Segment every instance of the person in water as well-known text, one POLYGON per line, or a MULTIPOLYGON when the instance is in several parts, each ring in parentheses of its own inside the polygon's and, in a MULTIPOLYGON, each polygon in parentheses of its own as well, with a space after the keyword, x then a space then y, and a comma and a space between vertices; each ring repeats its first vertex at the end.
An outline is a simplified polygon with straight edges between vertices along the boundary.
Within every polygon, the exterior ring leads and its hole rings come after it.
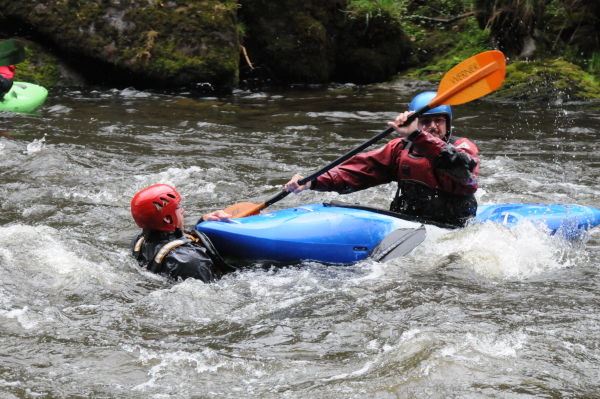
POLYGON ((477 204, 474 194, 477 189, 477 179, 479 167, 478 150, 475 144, 466 138, 452 136, 452 111, 450 106, 444 105, 428 110, 408 127, 400 127, 410 115, 427 104, 436 96, 436 92, 424 92, 414 97, 409 105, 409 110, 399 114, 395 120, 388 123, 400 136, 381 148, 356 155, 337 167, 325 173, 313 181, 301 186, 297 183, 303 177, 297 173, 285 186, 285 191, 298 193, 308 188, 319 191, 333 191, 344 194, 395 181, 399 184, 395 197, 391 203, 390 210, 404 215, 413 220, 447 226, 460 227, 476 214, 477 204))
MULTIPOLYGON (((184 210, 181 204, 181 196, 173 187, 165 184, 157 184, 148 187, 135 194, 131 201, 131 213, 136 224, 143 229, 132 241, 132 254, 138 261, 140 265, 157 274, 163 274, 175 279, 181 279, 194 278, 206 282, 214 281, 226 273, 236 270, 222 259, 207 236, 195 230, 189 231, 184 231, 184 210)), ((201 217, 203 221, 214 220, 229 220, 232 216, 221 210, 217 210, 201 217)))
POLYGON ((0 101, 8 91, 12 88, 14 76, 15 68, 13 64, 8 66, 0 66, 0 101))

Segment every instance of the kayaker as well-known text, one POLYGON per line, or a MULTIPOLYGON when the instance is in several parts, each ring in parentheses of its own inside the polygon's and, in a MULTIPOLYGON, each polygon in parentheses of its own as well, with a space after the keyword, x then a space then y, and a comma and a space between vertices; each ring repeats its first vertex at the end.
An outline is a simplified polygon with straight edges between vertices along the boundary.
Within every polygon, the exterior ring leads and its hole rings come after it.
POLYGON ((419 221, 459 227, 464 225, 468 219, 476 215, 477 203, 474 194, 477 189, 477 179, 479 166, 478 149, 470 139, 452 136, 452 111, 450 106, 444 105, 432 109, 426 112, 408 127, 400 127, 407 119, 410 114, 426 105, 436 96, 436 92, 423 92, 414 97, 410 103, 408 111, 400 113, 394 121, 387 123, 396 130, 400 137, 392 140, 382 148, 359 154, 303 186, 297 185, 302 175, 296 174, 285 186, 285 191, 298 193, 308 188, 318 191, 333 191, 343 194, 349 193, 393 181, 398 182, 398 188, 390 207, 391 211, 401 213, 412 219, 419 221))
POLYGON ((6 93, 12 88, 14 76, 15 68, 13 64, 8 66, 0 66, 0 101, 6 93))
MULTIPOLYGON (((175 279, 195 278, 208 283, 235 269, 223 260, 216 250, 207 236, 195 230, 189 231, 184 231, 184 208, 180 205, 182 196, 172 187, 165 184, 157 184, 148 187, 135 194, 131 201, 131 210, 132 216, 137 225, 143 229, 132 242, 132 254, 138 261, 140 265, 155 273, 167 275, 175 279)), ((232 216, 219 209, 203 216, 201 220, 229 220, 232 216)))

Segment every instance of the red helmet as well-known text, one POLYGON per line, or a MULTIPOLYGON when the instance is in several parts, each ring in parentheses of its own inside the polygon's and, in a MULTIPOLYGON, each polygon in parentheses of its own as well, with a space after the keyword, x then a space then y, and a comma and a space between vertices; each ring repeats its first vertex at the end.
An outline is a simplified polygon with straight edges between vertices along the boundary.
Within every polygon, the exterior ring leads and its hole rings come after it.
POLYGON ((172 187, 165 184, 158 184, 147 187, 135 194, 131 201, 131 211, 133 218, 140 228, 164 231, 174 231, 179 224, 179 221, 176 210, 181 202, 181 195, 172 187))

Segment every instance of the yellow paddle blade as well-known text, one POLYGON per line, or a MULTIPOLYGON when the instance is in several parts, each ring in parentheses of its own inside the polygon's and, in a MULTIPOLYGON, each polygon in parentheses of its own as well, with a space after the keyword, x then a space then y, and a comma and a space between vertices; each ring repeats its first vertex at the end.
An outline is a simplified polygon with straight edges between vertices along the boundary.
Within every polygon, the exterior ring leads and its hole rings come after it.
POLYGON ((500 51, 495 50, 480 53, 460 63, 447 72, 440 83, 438 89, 438 95, 428 105, 433 108, 443 104, 448 105, 456 105, 465 103, 482 97, 492 92, 501 86, 505 78, 506 62, 504 54, 500 51))
POLYGON ((257 204, 249 202, 241 202, 232 205, 224 209, 224 211, 230 214, 235 218, 240 218, 253 215, 258 215, 262 209, 266 207, 265 203, 257 204))

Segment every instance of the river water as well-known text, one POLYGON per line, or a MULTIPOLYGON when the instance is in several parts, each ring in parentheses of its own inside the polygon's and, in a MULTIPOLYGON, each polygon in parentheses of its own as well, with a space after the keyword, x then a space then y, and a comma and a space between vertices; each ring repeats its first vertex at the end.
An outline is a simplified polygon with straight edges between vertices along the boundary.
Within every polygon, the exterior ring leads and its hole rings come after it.
MULTIPOLYGON (((366 261, 346 267, 310 263, 275 269, 254 264, 211 285, 191 280, 177 283, 141 270, 129 255, 129 242, 137 231, 129 214, 129 201, 135 192, 153 183, 171 183, 183 194, 188 225, 203 213, 242 201, 259 202, 279 192, 283 183, 295 172, 310 173, 378 133, 421 87, 412 81, 362 87, 337 86, 265 91, 240 91, 225 97, 202 97, 189 93, 167 94, 132 90, 56 90, 36 115, 0 115, 0 398, 78 397, 176 398, 366 398, 517 398, 600 397, 600 227, 579 242, 569 243, 525 225, 512 230, 496 225, 479 225, 448 233, 434 230, 411 255, 385 263, 366 261)), ((600 207, 600 104, 561 103, 540 105, 479 101, 455 107, 455 134, 469 137, 480 147, 482 164, 479 203, 533 202, 570 203, 600 207)), ((383 186, 345 196, 312 192, 290 195, 269 210, 334 199, 386 207, 396 188, 383 186)))

